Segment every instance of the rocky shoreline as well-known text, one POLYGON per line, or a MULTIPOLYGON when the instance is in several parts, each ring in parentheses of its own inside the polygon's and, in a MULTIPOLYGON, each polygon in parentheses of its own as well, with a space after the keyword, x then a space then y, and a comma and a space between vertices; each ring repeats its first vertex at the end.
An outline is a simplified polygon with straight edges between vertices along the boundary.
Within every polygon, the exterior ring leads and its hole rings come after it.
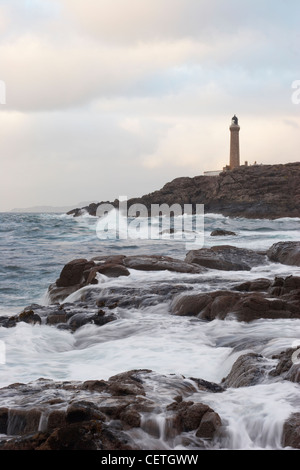
MULTIPOLYGON (((60 382, 43 378, 27 384, 16 383, 0 389, 0 450, 142 450, 142 439, 161 439, 166 447, 181 446, 207 450, 218 444, 226 430, 226 420, 200 398, 199 392, 210 394, 221 394, 230 388, 249 387, 268 381, 288 381, 300 384, 300 363, 291 360, 298 347, 284 350, 270 360, 259 354, 246 353, 239 356, 228 375, 219 383, 208 382, 200 377, 186 377, 178 375, 163 375, 151 370, 130 370, 105 380, 97 380, 60 382)), ((267 320, 279 318, 300 318, 300 277, 292 276, 271 279, 261 278, 239 283, 229 284, 227 289, 218 290, 202 293, 194 293, 193 288, 199 275, 204 275, 212 269, 222 272, 231 270, 244 271, 271 261, 300 266, 300 242, 280 242, 265 252, 246 250, 226 245, 188 252, 184 261, 162 256, 106 256, 75 260, 64 266, 57 281, 49 287, 49 306, 31 305, 16 316, 0 317, 0 326, 13 329, 21 322, 68 330, 73 333, 88 323, 101 326, 118 319, 118 306, 136 308, 168 302, 170 315, 194 317, 201 321, 209 322, 216 318, 223 320, 233 319, 247 323, 257 320, 267 320), (136 270, 177 272, 183 275, 181 281, 177 279, 149 283, 142 288, 126 287, 107 289, 104 296, 95 288, 101 276, 127 278, 136 270), (68 295, 78 292, 77 300, 68 303, 68 295)), ((296 410, 284 423, 282 435, 282 447, 300 449, 300 413, 296 410)))
MULTIPOLYGON (((179 203, 183 209, 184 204, 191 204, 195 210, 196 204, 204 204, 206 213, 218 213, 226 216, 256 219, 274 219, 288 217, 300 217, 300 162, 286 164, 242 166, 233 170, 224 171, 218 176, 212 177, 208 176, 184 177, 178 178, 166 184, 162 189, 146 195, 128 200, 128 208, 134 204, 143 204, 148 210, 150 217, 152 204, 165 204, 170 205, 179 203)), ((94 203, 82 208, 75 208, 67 213, 76 217, 86 213, 96 216, 98 206, 103 202, 94 203)), ((110 202, 115 208, 119 208, 119 201, 117 200, 110 202)))

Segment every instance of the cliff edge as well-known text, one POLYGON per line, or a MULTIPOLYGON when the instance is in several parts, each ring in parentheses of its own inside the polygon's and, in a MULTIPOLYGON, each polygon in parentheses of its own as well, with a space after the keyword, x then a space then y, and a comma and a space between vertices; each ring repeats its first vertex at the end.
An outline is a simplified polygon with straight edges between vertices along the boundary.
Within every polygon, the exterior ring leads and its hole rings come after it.
MULTIPOLYGON (((218 176, 207 176, 185 177, 178 178, 168 183, 161 189, 141 197, 128 200, 128 207, 135 203, 142 203, 150 210, 152 204, 193 204, 205 204, 205 213, 219 213, 226 216, 265 219, 273 219, 285 217, 300 217, 300 162, 286 164, 243 166, 232 170, 224 171, 218 176)), ((77 208, 68 212, 69 215, 80 216, 84 211, 95 217, 99 204, 91 204, 83 208, 77 208)), ((112 204, 116 207, 120 204, 116 199, 112 204)))

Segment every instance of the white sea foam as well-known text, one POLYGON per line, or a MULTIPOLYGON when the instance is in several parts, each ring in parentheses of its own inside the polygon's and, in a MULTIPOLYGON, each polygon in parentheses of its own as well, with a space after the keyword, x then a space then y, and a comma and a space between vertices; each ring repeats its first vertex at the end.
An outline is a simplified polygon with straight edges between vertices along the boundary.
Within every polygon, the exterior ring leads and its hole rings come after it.
MULTIPOLYGON (((219 383, 230 371, 233 364, 240 355, 250 352, 260 353, 271 366, 277 364, 273 356, 290 347, 297 347, 300 343, 300 319, 257 320, 248 324, 232 320, 205 322, 192 318, 174 316, 170 314, 168 301, 140 308, 117 307, 114 311, 118 319, 103 326, 88 324, 80 328, 74 333, 51 326, 20 323, 14 328, 0 328, 0 339, 5 345, 5 363, 0 366, 0 387, 16 382, 27 382, 43 377, 58 380, 73 380, 106 379, 117 373, 132 369, 146 368, 162 374, 175 374, 199 378, 219 383)), ((161 254, 184 260, 186 253, 185 244, 172 240, 167 233, 156 240, 116 240, 113 235, 107 240, 100 241, 96 235, 97 218, 88 216, 75 218, 61 214, 33 215, 4 215, 2 223, 3 261, 0 270, 0 315, 10 315, 35 302, 47 304, 46 287, 57 279, 64 264, 72 259, 111 254, 161 254), (41 230, 31 230, 34 226, 41 230)), ((218 445, 222 448, 237 449, 280 449, 283 422, 291 412, 300 411, 299 386, 279 378, 268 378, 262 383, 254 386, 228 390, 222 394, 200 393, 193 398, 208 404, 221 415, 226 431, 218 445)), ((130 277, 110 278, 99 273, 99 283, 76 292, 67 298, 64 302, 76 302, 89 289, 102 296, 111 290, 136 288, 141 290, 152 283, 160 287, 163 283, 184 284, 187 278, 193 282, 188 284, 192 292, 204 292, 231 287, 247 280, 280 276, 300 275, 300 267, 268 262, 248 271, 225 271, 209 270, 201 274, 184 274, 166 271, 150 272, 130 270, 130 277)), ((265 250, 278 241, 299 239, 299 219, 257 220, 224 217, 217 214, 206 214, 205 246, 228 244, 244 248, 265 250), (236 231, 237 237, 210 237, 211 230, 221 228, 236 231)), ((138 435, 147 449, 153 444, 166 448, 167 443, 150 441, 145 432, 138 435)), ((161 229, 156 218, 152 223, 158 236, 161 229)), ((146 235, 146 224, 141 226, 141 235, 146 235)), ((164 416, 159 416, 160 426, 164 427, 164 416)))

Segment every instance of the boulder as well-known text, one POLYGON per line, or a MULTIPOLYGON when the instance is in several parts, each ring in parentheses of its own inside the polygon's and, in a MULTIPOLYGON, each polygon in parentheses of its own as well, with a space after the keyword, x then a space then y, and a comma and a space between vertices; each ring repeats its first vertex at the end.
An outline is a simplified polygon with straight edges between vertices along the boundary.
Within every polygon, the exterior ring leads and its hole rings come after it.
POLYGON ((271 246, 267 252, 268 258, 272 261, 277 262, 288 265, 296 266, 300 266, 300 241, 288 241, 286 242, 279 242, 271 246))
POLYGON ((258 354, 253 353, 249 353, 240 356, 234 363, 230 372, 227 377, 222 379, 222 385, 227 388, 229 387, 236 388, 251 386, 258 384, 265 376, 266 366, 266 362, 262 356, 258 354))
POLYGON ((257 291, 261 291, 265 292, 269 289, 272 284, 272 281, 268 279, 262 278, 251 281, 247 281, 237 285, 234 288, 234 290, 241 291, 250 292, 257 291))
POLYGON ((168 410, 173 412, 172 428, 177 434, 181 434, 183 432, 187 432, 196 431, 196 436, 200 438, 213 439, 222 424, 220 416, 206 404, 200 403, 195 403, 191 401, 175 401, 167 407, 168 410))
POLYGON ((289 447, 297 449, 300 449, 300 413, 293 413, 286 421, 284 424, 282 438, 282 443, 283 447, 289 447))
POLYGON ((201 268, 190 263, 175 259, 165 256, 161 256, 153 255, 151 256, 144 255, 140 256, 129 256, 124 259, 124 263, 126 267, 137 270, 148 271, 156 271, 167 270, 173 272, 186 273, 190 273, 195 274, 204 272, 204 269, 201 268))
POLYGON ((284 379, 293 382, 300 383, 300 362, 298 358, 300 356, 300 352, 297 357, 298 361, 293 360, 294 356, 300 349, 300 340, 299 342, 299 347, 293 348, 289 348, 281 352, 280 354, 272 356, 272 359, 278 359, 278 362, 276 368, 270 371, 270 375, 275 377, 280 375, 284 379))
POLYGON ((185 260, 185 262, 202 266, 207 268, 219 270, 232 271, 242 270, 240 271, 250 270, 256 266, 262 265, 266 262, 264 253, 261 253, 228 245, 221 246, 216 246, 209 248, 204 248, 197 250, 193 250, 187 253, 185 260))
POLYGON ((212 440, 221 424, 221 420, 207 404, 190 401, 184 401, 182 396, 176 398, 169 406, 166 398, 180 392, 186 398, 198 391, 195 380, 201 384, 201 389, 217 393, 216 386, 200 379, 186 380, 184 377, 171 374, 166 376, 147 370, 132 370, 112 376, 109 380, 101 380, 58 382, 42 379, 26 384, 14 384, 0 389, 0 399, 3 403, 9 397, 9 405, 0 409, 0 450, 138 450, 141 446, 132 440, 137 431, 131 432, 134 427, 157 438, 163 438, 170 449, 174 444, 174 437, 179 446, 184 444, 187 432, 193 433, 193 441, 201 447, 203 438, 212 440), (163 433, 160 424, 162 414, 165 418, 165 425, 163 433))
POLYGON ((263 292, 242 292, 220 291, 196 294, 185 294, 175 297, 170 307, 172 313, 179 316, 195 316, 204 320, 211 321, 217 318, 222 320, 229 317, 235 318, 239 321, 249 322, 262 318, 266 319, 287 318, 300 318, 300 291, 295 291, 280 297, 273 297, 263 292))
POLYGON ((76 259, 66 264, 62 270, 59 278, 56 282, 56 286, 60 288, 63 287, 68 287, 80 284, 84 282, 85 280, 84 276, 84 272, 90 269, 96 265, 93 261, 89 261, 85 259, 76 259))
POLYGON ((213 439, 219 430, 222 425, 222 422, 220 417, 219 414, 213 411, 207 411, 203 416, 200 423, 196 433, 196 436, 201 438, 208 439, 213 439))
POLYGON ((212 231, 210 235, 211 236, 215 237, 218 236, 235 236, 238 234, 234 233, 236 232, 230 231, 219 229, 215 229, 217 230, 212 231))

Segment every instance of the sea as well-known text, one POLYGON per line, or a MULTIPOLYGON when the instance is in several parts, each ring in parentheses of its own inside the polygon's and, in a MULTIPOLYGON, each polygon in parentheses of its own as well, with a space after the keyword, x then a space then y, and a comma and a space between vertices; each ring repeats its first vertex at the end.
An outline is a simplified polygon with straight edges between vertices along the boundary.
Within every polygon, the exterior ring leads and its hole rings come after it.
MULTIPOLYGON (((257 320, 249 323, 239 322, 233 319, 205 322, 192 318, 170 315, 168 301, 139 308, 130 307, 119 309, 117 320, 102 326, 87 324, 73 332, 46 325, 30 325, 22 322, 13 328, 0 328, 0 343, 2 350, 0 357, 0 388, 17 382, 28 383, 42 377, 59 381, 105 379, 119 373, 134 369, 149 369, 158 373, 194 377, 217 383, 230 372, 232 366, 240 355, 250 352, 262 354, 270 363, 276 364, 272 356, 286 349, 300 344, 300 319, 257 320)), ((63 214, 31 213, 0 213, 0 316, 15 315, 31 304, 47 305, 49 301, 47 291, 50 284, 56 281, 64 265, 74 259, 116 254, 133 255, 151 254, 162 255, 184 260, 188 247, 183 239, 172 237, 166 232, 159 238, 121 238, 113 231, 105 238, 99 236, 98 219, 87 214, 77 218, 63 214)), ((219 413, 226 426, 223 442, 217 444, 221 449, 281 449, 282 424, 292 412, 300 412, 299 385, 288 381, 266 379, 261 383, 250 387, 230 388, 221 394, 202 393, 201 399, 219 413)), ((203 223, 203 246, 228 245, 264 251, 278 241, 298 241, 300 236, 300 219, 285 218, 274 220, 262 220, 226 217, 218 214, 206 214, 203 223), (211 232, 217 229, 234 231, 236 236, 212 237, 211 232)), ((191 274, 194 278, 193 288, 198 292, 218 290, 250 279, 284 277, 292 275, 300 276, 300 268, 269 262, 250 271, 211 271, 201 274, 191 274)), ((165 271, 150 272, 131 270, 129 277, 111 278, 103 276, 95 289, 143 286, 148 283, 182 280, 184 274, 165 271)), ((77 300, 77 292, 65 300, 69 302, 77 300)), ((147 449, 152 444, 145 442, 141 444, 147 449)), ((169 448, 162 441, 161 448, 169 448)))

